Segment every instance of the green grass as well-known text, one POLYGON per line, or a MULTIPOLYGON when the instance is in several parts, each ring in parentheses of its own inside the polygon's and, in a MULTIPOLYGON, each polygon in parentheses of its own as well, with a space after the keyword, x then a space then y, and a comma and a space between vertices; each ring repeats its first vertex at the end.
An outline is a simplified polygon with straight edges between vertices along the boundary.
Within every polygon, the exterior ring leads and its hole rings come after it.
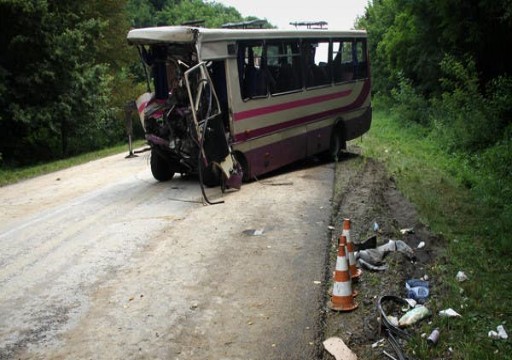
POLYGON ((495 330, 501 323, 512 337, 512 284, 510 252, 510 234, 505 231, 510 229, 510 223, 500 227, 493 226, 497 211, 480 199, 477 194, 465 187, 458 175, 462 166, 461 160, 447 154, 429 137, 426 128, 414 125, 405 125, 389 114, 377 110, 374 115, 371 131, 362 139, 354 142, 363 149, 363 155, 381 160, 395 179, 400 190, 417 208, 422 222, 429 226, 432 231, 444 239, 445 249, 432 268, 430 274, 434 285, 428 305, 434 315, 431 324, 425 323, 408 346, 408 353, 413 354, 419 359, 512 359, 512 346, 510 340, 493 340, 488 337, 488 330, 495 330), (420 336, 421 332, 429 333, 435 327, 440 327, 441 339, 437 347, 429 347, 420 336), (463 318, 443 319, 437 316, 438 311, 450 307, 460 313, 463 318), (469 281, 458 283, 454 277, 460 269, 469 276, 469 281), (506 243, 495 240, 507 239, 506 243))
MULTIPOLYGON (((84 154, 66 159, 56 161, 43 164, 20 168, 11 169, 7 168, 0 168, 0 186, 3 186, 21 181, 30 178, 46 174, 81 164, 104 157, 125 152, 128 154, 127 144, 124 144, 84 154)), ((133 142, 133 149, 144 145, 144 141, 143 140, 133 142)))

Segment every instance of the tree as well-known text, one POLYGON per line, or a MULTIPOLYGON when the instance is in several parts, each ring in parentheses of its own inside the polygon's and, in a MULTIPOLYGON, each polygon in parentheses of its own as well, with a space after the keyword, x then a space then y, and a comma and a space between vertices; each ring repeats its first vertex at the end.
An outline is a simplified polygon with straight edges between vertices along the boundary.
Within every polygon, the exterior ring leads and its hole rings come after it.
POLYGON ((96 0, 83 2, 47 0, 3 0, 0 4, 0 44, 3 50, 0 59, 0 75, 2 98, 0 113, 0 151, 5 162, 22 164, 70 155, 99 146, 109 135, 101 132, 112 127, 110 121, 113 115, 110 102, 113 76, 111 70, 121 68, 124 61, 116 44, 126 34, 126 30, 118 31, 124 26, 122 19, 113 14, 124 6, 118 1, 102 1, 96 0))

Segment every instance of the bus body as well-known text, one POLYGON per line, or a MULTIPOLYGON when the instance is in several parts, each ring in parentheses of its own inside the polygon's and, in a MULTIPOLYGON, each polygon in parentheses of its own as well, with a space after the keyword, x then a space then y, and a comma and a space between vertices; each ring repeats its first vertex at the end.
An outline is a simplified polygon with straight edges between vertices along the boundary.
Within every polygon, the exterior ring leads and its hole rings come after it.
POLYGON ((146 137, 152 148, 151 165, 153 175, 159 180, 168 180, 175 172, 186 173, 199 172, 204 184, 213 185, 224 180, 230 186, 239 186, 242 175, 245 181, 311 155, 326 152, 336 158, 347 142, 364 134, 371 126, 371 88, 366 31, 294 30, 259 29, 255 30, 209 29, 179 26, 138 29, 128 32, 128 42, 137 47, 145 65, 150 69, 155 91, 142 96, 137 102, 146 137))

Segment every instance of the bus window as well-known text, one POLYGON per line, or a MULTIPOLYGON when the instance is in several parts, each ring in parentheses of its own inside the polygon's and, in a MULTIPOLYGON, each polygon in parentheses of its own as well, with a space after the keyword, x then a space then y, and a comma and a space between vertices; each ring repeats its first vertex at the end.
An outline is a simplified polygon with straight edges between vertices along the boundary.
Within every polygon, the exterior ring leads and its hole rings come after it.
POLYGON ((362 79, 367 78, 367 58, 366 41, 363 39, 358 39, 356 42, 356 52, 355 50, 356 58, 356 73, 357 79, 362 79))
POLYGON ((263 43, 259 41, 257 42, 240 42, 238 46, 238 64, 240 84, 241 95, 243 99, 248 99, 258 97, 266 96, 268 87, 269 77, 264 54, 263 53, 263 43))
POLYGON ((334 82, 336 83, 353 80, 354 76, 353 55, 352 44, 352 40, 333 40, 332 65, 334 82))
POLYGON ((330 84, 331 82, 331 77, 328 65, 329 44, 329 40, 304 40, 302 46, 302 53, 306 83, 307 88, 330 84))
POLYGON ((294 91, 302 89, 302 82, 300 61, 301 60, 298 41, 277 41, 272 42, 267 42, 266 47, 268 69, 273 81, 270 82, 272 94, 276 94, 294 91))
POLYGON ((354 76, 354 67, 352 49, 352 40, 335 40, 332 44, 332 69, 334 81, 336 83, 353 80, 354 76))

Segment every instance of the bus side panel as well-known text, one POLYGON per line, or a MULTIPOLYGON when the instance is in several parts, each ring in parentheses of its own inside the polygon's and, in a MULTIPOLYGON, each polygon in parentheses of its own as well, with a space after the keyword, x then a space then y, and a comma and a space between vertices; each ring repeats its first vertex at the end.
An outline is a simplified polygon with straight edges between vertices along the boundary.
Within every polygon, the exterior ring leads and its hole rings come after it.
POLYGON ((249 150, 245 151, 244 153, 249 165, 249 172, 248 177, 251 178, 264 174, 282 167, 305 157, 305 148, 296 145, 302 142, 305 135, 301 135, 293 137, 280 140, 280 141, 249 150))
POLYGON ((331 134, 333 129, 334 119, 330 117, 330 119, 318 122, 312 123, 306 125, 307 137, 307 155, 309 156, 320 153, 329 149, 330 145, 331 134))
POLYGON ((350 118, 344 118, 344 130, 345 140, 351 140, 361 136, 369 130, 371 125, 372 117, 372 107, 368 106, 362 113, 350 118))
POLYGON ((234 150, 243 153, 249 165, 247 177, 251 178, 276 169, 298 160, 303 159, 306 155, 306 138, 305 127, 301 126, 256 139, 242 142, 233 145, 234 150))

